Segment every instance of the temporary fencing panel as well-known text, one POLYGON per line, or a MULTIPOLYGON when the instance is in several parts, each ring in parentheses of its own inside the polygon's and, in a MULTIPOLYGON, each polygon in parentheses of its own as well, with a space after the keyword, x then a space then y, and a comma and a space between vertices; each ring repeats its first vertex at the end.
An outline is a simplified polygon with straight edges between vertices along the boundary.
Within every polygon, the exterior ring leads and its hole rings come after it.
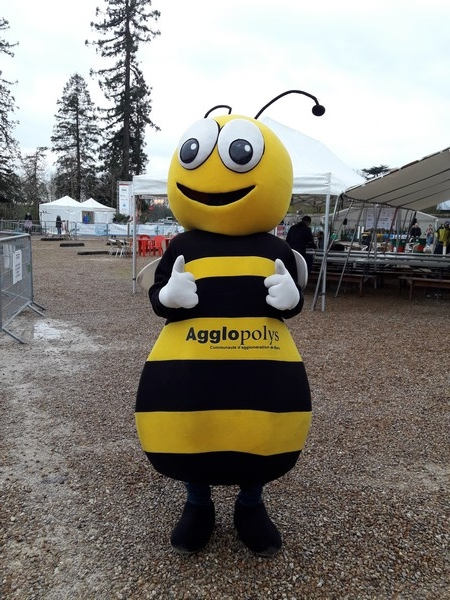
POLYGON ((33 302, 33 281, 31 237, 27 234, 7 236, 0 235, 0 332, 4 331, 23 344, 20 338, 7 329, 8 324, 21 312, 28 307, 42 315, 36 307, 43 308, 33 302))

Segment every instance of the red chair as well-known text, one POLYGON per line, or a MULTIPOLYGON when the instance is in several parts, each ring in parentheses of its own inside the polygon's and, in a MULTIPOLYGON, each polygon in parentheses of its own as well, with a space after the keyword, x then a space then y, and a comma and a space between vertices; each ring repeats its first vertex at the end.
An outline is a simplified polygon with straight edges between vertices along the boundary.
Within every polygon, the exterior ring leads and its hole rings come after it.
POLYGON ((138 236, 137 240, 138 246, 138 252, 139 256, 146 256, 150 255, 150 247, 149 243, 151 242, 151 239, 149 235, 145 235, 143 234, 138 236))
POLYGON ((158 235, 154 237, 152 241, 154 242, 155 246, 155 254, 162 256, 162 255, 166 249, 167 245, 166 237, 163 235, 158 235))
POLYGON ((148 250, 148 254, 154 256, 156 253, 156 247, 154 239, 153 238, 148 240, 148 244, 147 248, 148 250))

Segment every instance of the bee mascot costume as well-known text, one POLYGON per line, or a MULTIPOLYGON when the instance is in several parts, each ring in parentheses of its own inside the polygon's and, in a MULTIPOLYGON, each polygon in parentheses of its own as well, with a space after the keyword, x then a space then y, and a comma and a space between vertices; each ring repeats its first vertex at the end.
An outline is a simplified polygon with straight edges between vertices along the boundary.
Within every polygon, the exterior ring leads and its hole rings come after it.
POLYGON ((214 529, 215 512, 210 485, 236 485, 241 487, 234 506, 234 523, 240 540, 252 551, 263 556, 272 556, 282 547, 281 537, 262 500, 263 485, 280 477, 294 467, 304 444, 311 421, 310 391, 304 365, 283 319, 298 315, 303 305, 302 287, 306 284, 306 266, 284 241, 270 233, 285 216, 291 199, 293 180, 292 165, 288 152, 273 131, 256 119, 267 106, 287 93, 301 93, 315 99, 313 113, 319 116, 325 111, 314 96, 294 89, 273 99, 253 118, 231 115, 231 107, 216 106, 185 132, 171 161, 168 177, 169 207, 185 231, 173 238, 156 268, 149 295, 153 310, 167 321, 144 366, 137 393, 136 422, 141 445, 155 469, 166 476, 184 482, 188 495, 180 520, 171 533, 171 544, 179 553, 192 554, 206 546, 214 529), (220 107, 229 109, 228 114, 210 119, 209 114, 220 107))

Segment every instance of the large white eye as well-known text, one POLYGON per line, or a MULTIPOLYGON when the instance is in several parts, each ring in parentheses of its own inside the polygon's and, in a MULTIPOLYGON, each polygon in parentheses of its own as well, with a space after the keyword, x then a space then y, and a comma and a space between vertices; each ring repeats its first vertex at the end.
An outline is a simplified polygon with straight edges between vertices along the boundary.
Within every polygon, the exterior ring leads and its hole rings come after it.
POLYGON ((185 169, 193 169, 197 168, 206 161, 211 154, 216 144, 219 130, 219 125, 214 119, 202 119, 193 124, 182 137, 178 146, 178 155, 180 163, 185 169))
POLYGON ((259 128, 252 122, 242 119, 235 119, 225 124, 220 133, 218 143, 218 150, 221 160, 227 168, 233 171, 242 173, 247 172, 254 168, 260 161, 264 152, 264 138, 259 128))

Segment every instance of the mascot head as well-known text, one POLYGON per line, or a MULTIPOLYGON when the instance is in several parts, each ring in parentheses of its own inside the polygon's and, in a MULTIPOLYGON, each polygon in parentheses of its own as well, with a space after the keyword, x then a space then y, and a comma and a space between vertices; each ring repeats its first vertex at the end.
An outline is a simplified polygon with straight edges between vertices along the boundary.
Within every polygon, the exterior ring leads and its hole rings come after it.
POLYGON ((208 112, 203 119, 193 124, 181 138, 170 164, 168 179, 168 196, 171 209, 179 223, 187 230, 198 229, 215 233, 238 236, 270 231, 283 219, 288 209, 292 193, 293 175, 290 156, 282 143, 272 130, 257 120, 262 111, 279 98, 289 93, 299 93, 312 97, 316 103, 312 111, 317 117, 326 112, 316 98, 305 92, 291 90, 278 96, 260 110, 254 119, 229 114, 209 119, 209 115, 216 107, 208 112))

